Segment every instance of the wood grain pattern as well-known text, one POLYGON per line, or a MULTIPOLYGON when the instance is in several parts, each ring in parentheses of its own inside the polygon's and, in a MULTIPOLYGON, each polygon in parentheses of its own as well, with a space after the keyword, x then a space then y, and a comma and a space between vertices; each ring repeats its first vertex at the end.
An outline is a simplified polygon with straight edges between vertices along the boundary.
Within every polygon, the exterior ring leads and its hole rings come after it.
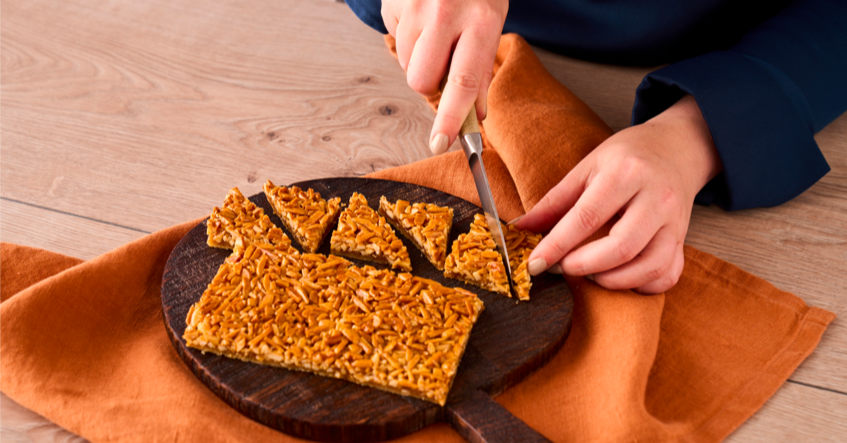
MULTIPOLYGON (((573 307, 572 296, 562 277, 547 274, 534 278, 530 302, 521 302, 444 277, 407 238, 401 237, 409 252, 415 275, 437 281, 446 286, 461 287, 476 293, 486 305, 474 328, 445 406, 392 394, 340 380, 240 361, 188 348, 183 338, 187 311, 199 298, 228 255, 228 251, 207 247, 206 223, 201 223, 186 235, 175 248, 166 265, 162 285, 162 306, 168 333, 179 355, 197 377, 222 399, 243 414, 266 425, 300 437, 322 441, 373 441, 397 438, 439 421, 446 421, 469 440, 484 442, 516 441, 515 437, 523 435, 538 440, 538 434, 491 399, 525 377, 548 360, 563 344, 568 334, 573 307)), ((355 178, 335 178, 295 183, 302 189, 314 189, 325 198, 339 197, 345 203, 355 191, 364 195, 375 210, 382 195, 393 201, 426 202, 453 208, 454 218, 448 245, 468 231, 475 214, 481 213, 481 209, 459 198, 425 187, 382 180, 355 178)), ((262 193, 250 199, 264 209, 278 227, 283 227, 262 193)), ((325 241, 318 252, 329 255, 329 244, 325 241)), ((352 260, 361 266, 370 263, 352 260)))
POLYGON ((0 241, 35 247, 86 260, 90 259, 142 237, 148 233, 65 213, 6 200, 1 200, 0 205, 0 241))
MULTIPOLYGON (((0 82, 3 91, 0 112, 0 196, 47 209, 25 208, 0 200, 1 239, 41 247, 83 258, 101 254, 136 234, 103 228, 102 221, 150 232, 203 215, 234 184, 248 195, 258 192, 264 178, 280 177, 284 183, 331 175, 354 175, 430 156, 426 143, 432 121, 431 111, 406 85, 402 72, 385 50, 381 37, 359 22, 345 5, 328 0, 224 1, 198 4, 197 0, 99 1, 2 0, 0 25, 0 82), (76 250, 66 242, 68 231, 90 238, 109 237, 76 250), (67 227, 71 231, 39 229, 42 223, 67 227)), ((719 209, 695 207, 687 242, 734 264, 839 315, 812 356, 792 375, 793 380, 847 394, 847 329, 845 319, 847 245, 844 241, 847 218, 847 116, 842 116, 815 137, 833 170, 820 182, 789 204, 775 208, 727 213, 719 209)), ((797 440, 842 441, 845 404, 832 399, 847 396, 833 392, 821 397, 815 387, 788 384, 729 441, 777 441, 792 429, 803 429, 797 440)), ((575 60, 536 50, 545 66, 617 131, 628 126, 636 86, 650 69, 614 67, 575 60)), ((54 441, 43 434, 29 434, 3 401, 0 416, 1 440, 54 441)))
POLYGON ((840 394, 788 382, 762 407, 762 409, 726 439, 726 443, 781 443, 812 442, 843 443, 847 434, 847 395, 840 394), (777 420, 773 418, 781 416, 782 420, 777 420))
POLYGON ((285 183, 325 176, 354 176, 424 158, 430 154, 425 142, 432 119, 428 106, 406 85, 398 65, 387 55, 378 33, 353 31, 364 27, 345 6, 326 2, 266 2, 249 10, 236 1, 185 11, 189 4, 176 5, 162 0, 149 2, 115 2, 108 11, 87 7, 85 2, 5 2, 2 18, 3 160, 17 167, 2 169, 2 181, 19 185, 4 188, 2 196, 146 231, 154 231, 205 214, 206 204, 236 184, 247 194, 258 192, 264 178, 273 176, 285 183), (320 30, 327 28, 349 37, 327 40, 320 30), (184 160, 193 162, 191 174, 184 174, 184 160), (321 164, 321 169, 299 168, 294 165, 321 164), (117 194, 134 194, 132 199, 114 199, 117 194), (165 195, 160 187, 151 184, 167 183, 165 195), (57 187, 53 180, 64 177, 57 187))
POLYGON ((2 424, 0 431, 0 441, 7 443, 51 442, 56 443, 86 443, 86 440, 54 424, 50 421, 18 404, 4 394, 0 393, 0 420, 2 424))
POLYGON ((496 441, 522 443, 541 443, 550 441, 538 432, 528 426, 495 401, 487 394, 478 390, 474 390, 461 402, 450 405, 445 414, 445 420, 465 438, 472 443, 483 443, 496 441))

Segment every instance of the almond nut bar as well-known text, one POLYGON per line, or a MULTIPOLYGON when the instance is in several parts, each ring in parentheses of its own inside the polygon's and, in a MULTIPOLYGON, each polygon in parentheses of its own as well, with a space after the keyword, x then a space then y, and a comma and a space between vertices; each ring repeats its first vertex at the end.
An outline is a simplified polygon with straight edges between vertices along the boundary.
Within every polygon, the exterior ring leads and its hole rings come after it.
POLYGON ((444 405, 474 324, 484 307, 475 294, 461 289, 448 288, 430 280, 371 267, 357 267, 338 257, 304 253, 299 259, 268 243, 257 242, 244 249, 237 248, 221 267, 199 301, 189 309, 186 320, 187 326, 183 337, 189 347, 246 361, 310 372, 425 400, 444 405))
POLYGON ((258 239, 263 239, 274 244, 288 238, 281 230, 273 224, 262 208, 258 207, 244 196, 237 187, 230 190, 221 208, 215 207, 207 222, 207 244, 211 247, 227 249, 232 249, 236 247, 244 247, 258 239))
POLYGON ((269 179, 264 186, 264 192, 275 213, 281 220, 284 225, 306 252, 316 252, 341 211, 340 198, 336 197, 328 200, 323 199, 320 194, 312 189, 304 190, 296 186, 275 186, 269 179))
POLYGON ((380 200, 379 213, 396 229, 415 244, 423 253, 426 258, 439 270, 443 271, 447 252, 447 244, 453 220, 453 208, 443 207, 428 203, 413 203, 403 200, 398 200, 392 204, 383 196, 380 200))
POLYGON ((369 206, 365 197, 357 192, 351 196, 348 206, 340 215, 337 228, 332 234, 330 242, 332 252, 337 255, 374 262, 390 264, 392 268, 407 271, 412 271, 410 258, 406 247, 396 235, 388 222, 369 206))
MULTIPOLYGON (((446 259, 444 275, 449 278, 455 278, 497 293, 511 297, 505 267, 483 214, 476 214, 469 232, 461 235, 453 244, 451 252, 446 259)), ((512 272, 512 276, 517 297, 521 300, 528 300, 531 287, 530 276, 527 269, 527 263, 529 256, 542 237, 541 235, 517 229, 512 225, 502 225, 512 272)))
MULTIPOLYGON (((198 302, 188 310, 184 338, 188 347, 246 361, 304 371, 346 380, 398 394, 411 396, 444 405, 474 324, 484 307, 476 295, 463 289, 445 287, 434 281, 368 266, 358 267, 340 257, 298 252, 280 229, 256 230, 253 223, 241 232, 234 228, 231 237, 242 239, 220 268, 198 302)), ((232 211, 249 213, 261 221, 264 217, 242 197, 241 205, 224 205, 232 211)))
POLYGON ((532 285, 528 268, 528 260, 530 255, 542 238, 542 234, 536 234, 526 230, 521 230, 510 224, 506 225, 502 225, 512 273, 512 278, 519 300, 525 301, 529 300, 530 289, 532 285))

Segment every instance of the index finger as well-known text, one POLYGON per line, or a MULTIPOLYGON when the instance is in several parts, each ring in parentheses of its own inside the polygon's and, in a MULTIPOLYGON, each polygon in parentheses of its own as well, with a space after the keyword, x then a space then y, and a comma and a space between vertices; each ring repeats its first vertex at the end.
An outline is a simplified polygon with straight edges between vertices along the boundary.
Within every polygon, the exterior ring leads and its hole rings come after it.
POLYGON ((447 150, 455 139, 464 120, 476 100, 486 77, 486 72, 492 69, 499 39, 499 31, 492 36, 490 31, 477 27, 470 27, 463 32, 457 41, 451 64, 432 129, 430 141, 430 148, 434 153, 439 154, 447 150))
POLYGON ((615 177, 598 175, 596 179, 588 186, 573 206, 538 244, 529 257, 528 269, 531 275, 536 275, 558 262, 615 215, 634 195, 635 191, 631 185, 621 187, 615 177))
POLYGON ((587 186, 587 182, 585 162, 581 162, 562 179, 562 180, 546 193, 544 197, 514 224, 520 229, 536 232, 544 232, 550 230, 574 205, 587 186))

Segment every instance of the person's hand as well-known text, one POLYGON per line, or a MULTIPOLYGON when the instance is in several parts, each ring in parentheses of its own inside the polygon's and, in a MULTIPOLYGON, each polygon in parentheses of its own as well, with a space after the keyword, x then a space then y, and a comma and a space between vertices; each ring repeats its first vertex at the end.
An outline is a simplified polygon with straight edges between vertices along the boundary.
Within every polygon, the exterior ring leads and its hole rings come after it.
POLYGON ((666 111, 647 122, 618 132, 600 145, 586 157, 530 211, 514 224, 519 228, 539 232, 550 231, 537 246, 529 258, 529 273, 536 275, 545 270, 579 276, 592 276, 595 282, 608 289, 632 289, 644 293, 662 293, 676 284, 683 269, 683 245, 696 193, 721 170, 721 164, 708 128, 693 97, 686 96, 666 111), (576 248, 586 239, 616 215, 621 216, 614 224, 609 235, 576 248))
POLYGON ((443 92, 430 137, 430 148, 436 155, 445 152, 453 142, 472 105, 476 105, 478 119, 483 121, 487 112, 486 97, 491 80, 494 61, 508 8, 508 0, 383 0, 381 12, 386 28, 395 39, 398 59, 407 76, 407 82, 413 90, 424 95, 432 95, 437 92, 449 64, 450 71, 443 92))

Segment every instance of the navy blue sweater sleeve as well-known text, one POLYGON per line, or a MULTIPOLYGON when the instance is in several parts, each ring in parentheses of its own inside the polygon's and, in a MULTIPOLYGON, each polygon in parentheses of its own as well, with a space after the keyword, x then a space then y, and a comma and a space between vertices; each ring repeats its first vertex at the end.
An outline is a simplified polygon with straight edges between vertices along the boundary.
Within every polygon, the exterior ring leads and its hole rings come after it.
POLYGON ((345 0, 346 4, 350 7, 360 20, 375 30, 383 34, 387 34, 388 33, 381 15, 381 0, 345 0))
MULTIPOLYGON (((676 8, 674 0, 610 0, 602 3, 586 0, 524 0, 512 3, 504 30, 519 33, 534 43, 568 55, 611 63, 654 62, 683 59, 646 76, 637 90, 631 123, 640 124, 665 110, 686 93, 694 96, 710 129, 723 165, 723 173, 710 182, 697 196, 698 204, 717 204, 729 210, 781 204, 797 196, 830 171, 813 135, 847 109, 847 0, 799 0, 780 10, 785 2, 773 0, 771 7, 752 1, 737 5, 735 0, 691 0, 684 9, 676 8), (708 48, 727 50, 703 53, 708 48)), ((381 0, 345 0, 360 19, 379 32, 387 33, 381 17, 381 0)))
POLYGON ((847 3, 842 0, 803 0, 791 5, 749 32, 729 50, 709 53, 669 65, 646 76, 637 90, 631 123, 639 124, 662 112, 687 93, 694 96, 709 127, 725 170, 699 193, 696 201, 701 204, 715 203, 729 210, 782 204, 801 193, 831 170, 812 136, 847 109, 847 3))

